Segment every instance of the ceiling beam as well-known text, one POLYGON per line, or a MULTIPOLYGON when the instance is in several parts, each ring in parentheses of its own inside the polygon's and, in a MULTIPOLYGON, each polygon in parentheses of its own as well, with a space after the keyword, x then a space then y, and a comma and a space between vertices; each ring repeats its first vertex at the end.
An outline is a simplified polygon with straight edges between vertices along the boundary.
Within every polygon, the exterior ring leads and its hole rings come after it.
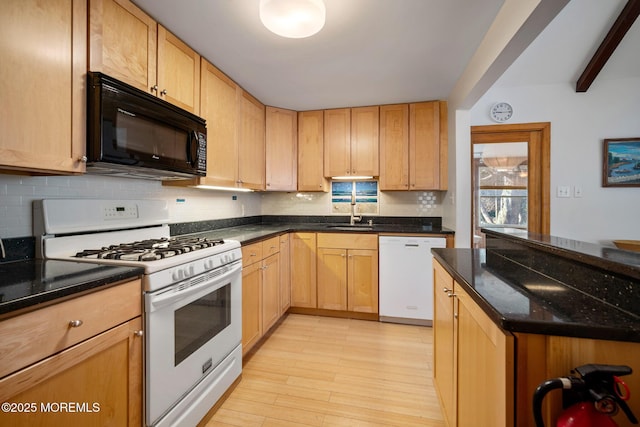
POLYGON ((640 14, 640 0, 629 0, 618 17, 589 63, 576 83, 576 92, 586 92, 615 50, 627 32, 640 14))

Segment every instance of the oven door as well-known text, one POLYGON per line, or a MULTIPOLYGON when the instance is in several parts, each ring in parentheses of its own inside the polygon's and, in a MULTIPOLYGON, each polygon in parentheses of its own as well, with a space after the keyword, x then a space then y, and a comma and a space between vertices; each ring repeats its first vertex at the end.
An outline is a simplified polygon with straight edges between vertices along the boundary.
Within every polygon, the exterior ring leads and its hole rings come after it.
POLYGON ((217 364, 241 344, 242 331, 241 324, 241 272, 242 264, 239 260, 219 268, 145 295, 146 325, 146 419, 149 425, 153 425, 177 403, 188 392, 210 374, 217 364))

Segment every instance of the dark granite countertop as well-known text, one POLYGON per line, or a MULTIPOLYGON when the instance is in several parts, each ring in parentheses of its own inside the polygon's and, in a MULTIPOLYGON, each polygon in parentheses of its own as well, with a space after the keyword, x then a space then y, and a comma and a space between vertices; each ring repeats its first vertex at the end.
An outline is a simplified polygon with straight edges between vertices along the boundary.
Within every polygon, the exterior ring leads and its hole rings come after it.
POLYGON ((502 259, 493 263, 491 250, 477 249, 431 249, 435 257, 493 321, 505 331, 623 341, 640 342, 640 314, 637 303, 635 311, 628 309, 634 305, 622 307, 586 292, 575 284, 561 281, 523 265, 502 259))
POLYGON ((407 218, 397 218, 389 217, 373 219, 374 223, 370 226, 366 219, 352 227, 346 222, 344 217, 301 217, 300 219, 292 217, 285 217, 277 222, 269 222, 268 218, 263 219, 262 222, 237 225, 229 224, 225 227, 212 227, 203 231, 201 224, 194 227, 180 227, 175 230, 175 235, 191 234, 214 239, 231 239, 240 241, 244 245, 249 244, 287 232, 320 232, 343 233, 388 234, 421 234, 444 235, 454 235, 454 231, 443 227, 438 223, 423 223, 407 218))
POLYGON ((26 309, 36 308, 40 306, 74 294, 97 289, 113 283, 139 276, 143 273, 143 269, 136 267, 126 267, 108 266, 90 263, 52 260, 29 259, 29 260, 0 263, 0 317, 13 312, 21 312, 26 309))

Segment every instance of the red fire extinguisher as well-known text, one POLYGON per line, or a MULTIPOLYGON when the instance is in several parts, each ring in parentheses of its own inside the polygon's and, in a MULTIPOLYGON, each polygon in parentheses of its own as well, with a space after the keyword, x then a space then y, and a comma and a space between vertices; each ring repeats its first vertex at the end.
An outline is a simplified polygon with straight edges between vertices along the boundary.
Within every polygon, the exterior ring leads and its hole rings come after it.
POLYGON ((563 377, 547 380, 540 384, 534 393, 533 400, 534 419, 537 427, 544 427, 542 415, 542 402, 546 394, 555 389, 563 389, 563 411, 557 420, 556 427, 616 427, 617 423, 612 418, 618 411, 620 407, 633 425, 639 423, 626 402, 630 397, 630 391, 627 385, 618 377, 633 373, 629 366, 589 364, 575 368, 571 373, 577 373, 580 377, 572 376, 563 377))

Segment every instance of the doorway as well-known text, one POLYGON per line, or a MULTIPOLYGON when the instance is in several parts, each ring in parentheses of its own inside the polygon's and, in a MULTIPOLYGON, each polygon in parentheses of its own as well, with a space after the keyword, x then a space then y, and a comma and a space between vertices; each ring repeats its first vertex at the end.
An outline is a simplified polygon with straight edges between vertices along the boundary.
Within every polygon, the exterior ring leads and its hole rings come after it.
POLYGON ((550 229, 550 122, 506 125, 471 126, 472 172, 472 241, 474 247, 484 247, 484 236, 480 228, 522 228, 535 233, 548 234, 550 229))

